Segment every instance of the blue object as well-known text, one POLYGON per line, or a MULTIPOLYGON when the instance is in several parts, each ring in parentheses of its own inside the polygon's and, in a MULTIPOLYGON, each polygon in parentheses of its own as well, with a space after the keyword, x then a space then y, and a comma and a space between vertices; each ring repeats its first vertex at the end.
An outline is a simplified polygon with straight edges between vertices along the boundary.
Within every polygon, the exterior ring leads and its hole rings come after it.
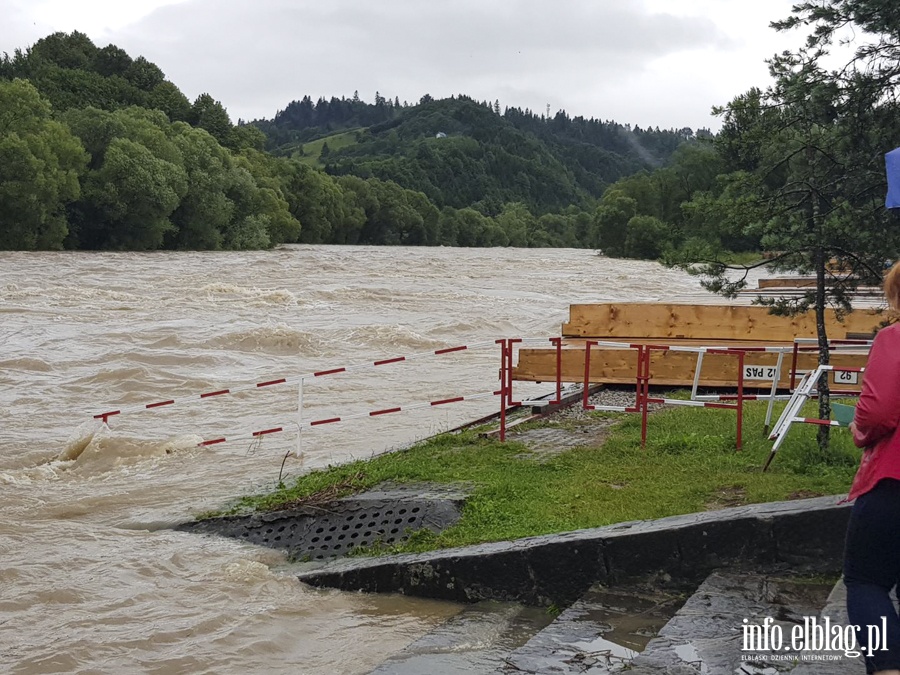
POLYGON ((855 406, 836 403, 832 403, 831 406, 832 416, 833 420, 838 421, 841 426, 848 426, 853 421, 856 410, 855 406))
POLYGON ((900 208, 900 147, 889 152, 885 156, 886 169, 888 189, 886 201, 886 208, 890 209, 895 208, 900 208))

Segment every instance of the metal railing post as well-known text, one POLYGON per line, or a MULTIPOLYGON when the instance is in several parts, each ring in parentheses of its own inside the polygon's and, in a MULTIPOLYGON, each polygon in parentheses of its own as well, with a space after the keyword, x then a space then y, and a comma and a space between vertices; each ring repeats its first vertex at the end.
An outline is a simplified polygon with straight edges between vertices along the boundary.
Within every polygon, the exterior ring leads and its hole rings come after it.
POLYGON ((562 338, 550 338, 550 342, 555 345, 556 349, 556 398, 550 403, 555 404, 561 404, 561 394, 562 386, 561 373, 562 363, 561 348, 562 338))
POLYGON ((736 450, 742 450, 743 405, 744 403, 744 374, 745 352, 739 350, 738 355, 738 380, 737 403, 736 446, 736 450))
POLYGON ((584 410, 593 410, 593 406, 589 405, 590 373, 590 364, 591 346, 597 344, 596 342, 588 340, 585 342, 584 365, 584 376, 582 400, 584 410))
POLYGON ((649 390, 650 366, 652 347, 651 345, 643 345, 639 353, 639 364, 640 373, 639 378, 642 382, 641 387, 641 413, 642 417, 641 424, 641 447, 645 447, 647 436, 648 417, 649 409, 649 390))
POLYGON ((508 339, 500 339, 495 342, 501 345, 500 392, 500 428, 499 437, 501 442, 505 442, 506 428, 506 413, 508 397, 507 386, 507 375, 506 371, 507 365, 507 359, 508 339))

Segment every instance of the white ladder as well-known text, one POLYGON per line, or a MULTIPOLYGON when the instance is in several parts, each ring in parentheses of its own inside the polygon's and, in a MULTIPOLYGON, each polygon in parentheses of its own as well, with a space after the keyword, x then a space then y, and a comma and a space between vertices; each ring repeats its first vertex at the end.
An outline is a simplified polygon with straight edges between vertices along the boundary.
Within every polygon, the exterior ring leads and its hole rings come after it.
POLYGON ((764 466, 763 471, 767 470, 776 453, 786 437, 793 423, 810 423, 825 426, 842 426, 838 421, 800 417, 799 412, 812 395, 822 375, 831 372, 852 372, 863 373, 866 368, 845 367, 826 365, 820 365, 814 370, 804 375, 772 429, 768 439, 775 441, 770 454, 764 466))

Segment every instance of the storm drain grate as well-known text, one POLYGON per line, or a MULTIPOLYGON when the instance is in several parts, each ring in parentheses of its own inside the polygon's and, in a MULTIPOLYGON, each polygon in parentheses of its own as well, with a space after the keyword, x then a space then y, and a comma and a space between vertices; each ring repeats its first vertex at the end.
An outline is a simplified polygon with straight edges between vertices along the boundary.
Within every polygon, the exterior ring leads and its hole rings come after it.
POLYGON ((287 549, 292 560, 323 560, 344 555, 353 549, 381 544, 388 545, 404 541, 414 532, 424 528, 438 533, 459 519, 466 492, 462 488, 427 484, 412 485, 382 485, 368 492, 337 500, 323 506, 303 507, 268 513, 215 518, 179 525, 179 530, 219 534, 278 549, 287 549))

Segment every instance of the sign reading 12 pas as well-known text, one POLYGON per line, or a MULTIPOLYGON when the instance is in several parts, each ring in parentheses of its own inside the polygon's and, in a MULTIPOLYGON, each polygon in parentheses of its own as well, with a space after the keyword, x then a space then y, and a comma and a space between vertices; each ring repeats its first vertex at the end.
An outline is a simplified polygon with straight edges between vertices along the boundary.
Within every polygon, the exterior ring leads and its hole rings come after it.
MULTIPOLYGON (((770 382, 777 376, 777 368, 774 366, 760 365, 745 365, 743 380, 766 381, 770 382)), ((859 383, 859 372, 834 371, 834 384, 855 385, 859 383)))

